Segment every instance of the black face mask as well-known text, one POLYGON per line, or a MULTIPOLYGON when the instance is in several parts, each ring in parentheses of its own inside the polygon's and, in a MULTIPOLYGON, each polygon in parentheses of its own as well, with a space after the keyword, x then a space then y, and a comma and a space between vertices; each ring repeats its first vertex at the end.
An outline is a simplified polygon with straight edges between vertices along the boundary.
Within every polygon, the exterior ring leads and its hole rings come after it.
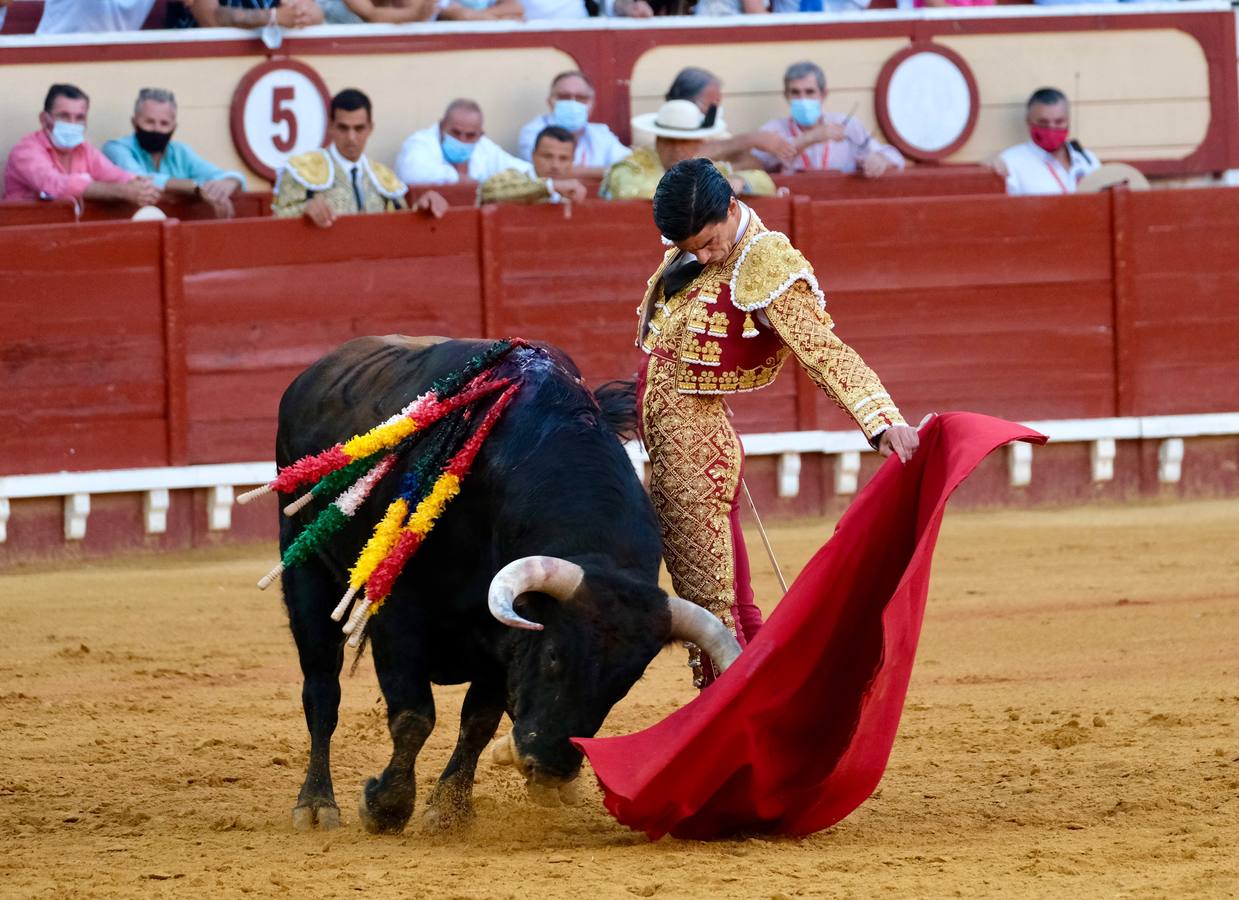
POLYGON ((166 148, 172 137, 172 132, 165 133, 135 129, 135 133, 138 144, 146 153, 162 153, 166 148))

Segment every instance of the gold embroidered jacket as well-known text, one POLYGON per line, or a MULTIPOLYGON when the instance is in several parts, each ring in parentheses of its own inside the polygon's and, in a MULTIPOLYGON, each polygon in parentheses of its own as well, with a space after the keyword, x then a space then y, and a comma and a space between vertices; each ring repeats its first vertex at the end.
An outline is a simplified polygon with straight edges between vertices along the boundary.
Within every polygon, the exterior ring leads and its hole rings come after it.
POLYGON ((279 174, 275 189, 272 214, 282 217, 301 216, 311 197, 322 196, 335 212, 344 214, 382 212, 406 208, 405 198, 408 188, 390 168, 362 157, 359 189, 363 200, 360 210, 348 173, 337 164, 328 150, 321 148, 290 158, 279 174))
MULTIPOLYGON (((639 199, 651 200, 665 170, 655 150, 649 147, 635 149, 631 155, 613 164, 606 172, 599 192, 603 198, 616 200, 639 199)), ((775 196, 776 186, 768 173, 760 170, 749 170, 733 171, 729 163, 714 163, 721 173, 727 177, 738 176, 744 183, 743 195, 753 196, 775 196)))
POLYGON ((889 426, 905 422, 878 377, 853 350, 833 333, 833 323, 811 266, 782 233, 767 230, 752 210, 748 226, 726 261, 706 266, 688 285, 669 299, 662 295, 662 274, 681 252, 672 247, 650 281, 639 311, 638 346, 676 362, 676 390, 683 394, 724 394, 757 390, 773 381, 788 356, 793 354, 813 380, 846 412, 869 439, 889 426))

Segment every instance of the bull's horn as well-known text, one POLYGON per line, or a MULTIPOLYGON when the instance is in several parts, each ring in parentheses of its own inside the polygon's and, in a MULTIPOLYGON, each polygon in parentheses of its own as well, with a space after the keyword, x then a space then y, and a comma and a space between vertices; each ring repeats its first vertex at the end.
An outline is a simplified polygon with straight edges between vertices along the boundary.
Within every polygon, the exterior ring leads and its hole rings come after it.
POLYGON ((541 630, 544 625, 524 619, 513 608, 514 601, 522 593, 536 591, 544 593, 561 600, 570 598, 584 578, 584 570, 577 564, 552 556, 530 556, 515 560, 502 568, 493 578, 489 588, 488 603, 492 615, 500 622, 512 627, 530 630, 541 630))
POLYGON ((711 613, 698 605, 675 596, 668 596, 668 604, 671 615, 671 639, 691 642, 707 654, 720 674, 732 664, 741 652, 738 642, 728 629, 711 613))

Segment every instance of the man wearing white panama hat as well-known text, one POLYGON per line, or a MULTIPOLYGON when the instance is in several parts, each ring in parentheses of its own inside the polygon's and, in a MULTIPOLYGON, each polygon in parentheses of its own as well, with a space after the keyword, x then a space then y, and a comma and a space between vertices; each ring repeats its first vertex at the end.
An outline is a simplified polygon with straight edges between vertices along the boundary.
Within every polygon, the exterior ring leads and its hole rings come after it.
MULTIPOLYGON (((638 148, 628 157, 612 165, 603 179, 601 194, 606 199, 651 199, 664 172, 680 161, 697 157, 707 140, 721 136, 725 131, 724 124, 689 100, 671 100, 663 104, 657 112, 638 115, 631 120, 635 129, 655 136, 655 147, 638 148)), ((776 193, 775 185, 768 174, 760 170, 733 171, 728 163, 715 163, 738 195, 771 196, 776 193)))

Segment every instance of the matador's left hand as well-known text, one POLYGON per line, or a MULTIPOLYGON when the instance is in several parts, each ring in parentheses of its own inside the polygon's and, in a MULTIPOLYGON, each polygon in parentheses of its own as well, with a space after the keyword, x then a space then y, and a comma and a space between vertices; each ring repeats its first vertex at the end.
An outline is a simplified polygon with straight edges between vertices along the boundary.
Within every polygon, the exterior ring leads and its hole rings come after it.
POLYGON ((878 451, 881 456, 886 457, 894 453, 898 456, 901 462, 907 462, 919 447, 919 435, 917 429, 907 425, 893 425, 882 433, 879 442, 878 451))

